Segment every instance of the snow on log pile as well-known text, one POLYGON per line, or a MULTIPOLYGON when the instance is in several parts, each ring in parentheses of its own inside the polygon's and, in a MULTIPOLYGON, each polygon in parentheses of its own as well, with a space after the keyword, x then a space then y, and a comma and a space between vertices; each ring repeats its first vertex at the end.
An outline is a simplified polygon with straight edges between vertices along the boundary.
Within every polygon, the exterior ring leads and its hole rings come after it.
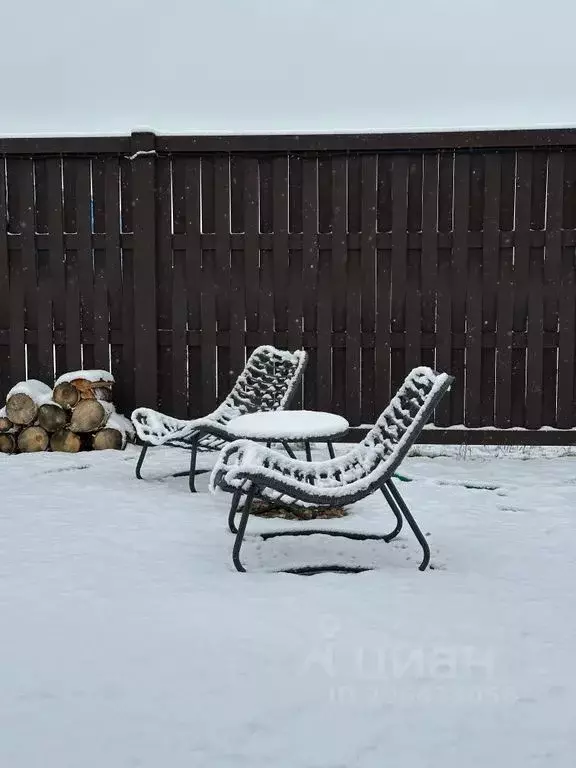
POLYGON ((30 380, 19 383, 8 392, 5 408, 0 409, 0 453, 34 452, 50 450, 74 453, 83 450, 123 449, 135 436, 131 421, 116 413, 112 400, 113 375, 102 370, 71 371, 58 378, 52 388, 37 380, 30 380))

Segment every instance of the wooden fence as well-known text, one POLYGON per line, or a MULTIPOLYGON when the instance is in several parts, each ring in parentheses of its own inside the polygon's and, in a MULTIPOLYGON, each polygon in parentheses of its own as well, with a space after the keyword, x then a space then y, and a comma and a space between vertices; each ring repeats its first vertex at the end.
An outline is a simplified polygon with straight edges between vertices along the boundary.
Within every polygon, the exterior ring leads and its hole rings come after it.
MULTIPOLYGON (((472 434, 481 440, 571 441, 574 433, 534 432, 542 427, 575 428, 576 222, 576 130, 395 135, 188 137, 135 134, 129 137, 48 139, 0 139, 0 395, 25 376, 51 381, 61 371, 83 367, 111 368, 118 380, 118 400, 124 411, 145 404, 185 418, 208 412, 222 399, 244 362, 246 352, 261 343, 308 350, 311 356, 300 401, 305 407, 342 412, 354 426, 373 422, 408 369, 421 363, 452 373, 457 378, 451 397, 438 408, 435 425, 485 428, 472 434), (512 435, 484 429, 524 427, 512 435)), ((431 439, 455 440, 451 431, 438 430, 431 439)))

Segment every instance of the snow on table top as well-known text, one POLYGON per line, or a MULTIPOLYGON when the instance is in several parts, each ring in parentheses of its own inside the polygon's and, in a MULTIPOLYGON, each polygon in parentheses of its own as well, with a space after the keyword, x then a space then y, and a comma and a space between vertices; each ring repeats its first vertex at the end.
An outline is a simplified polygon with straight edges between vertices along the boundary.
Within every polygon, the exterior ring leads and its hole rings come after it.
MULTIPOLYGON (((436 570, 420 573, 416 567, 419 552, 408 528, 391 544, 320 537, 281 538, 265 542, 253 534, 274 529, 318 527, 387 532, 393 520, 380 493, 355 505, 346 519, 305 523, 251 518, 243 551, 249 574, 235 574, 230 561, 233 540, 225 524, 230 497, 206 494, 207 476, 198 477, 199 494, 190 496, 186 479, 166 479, 171 472, 188 467, 190 452, 161 448, 150 451, 145 466, 150 482, 139 482, 132 477, 138 450, 130 445, 125 452, 0 455, 3 497, 0 507, 0 648, 2 657, 0 765, 12 768, 51 766, 169 768, 311 768, 359 767, 441 768, 573 768, 576 614, 568 606, 576 604, 575 459, 407 459, 402 467, 413 482, 398 485, 429 539, 436 570), (378 570, 356 575, 326 574, 308 578, 265 571, 313 562, 336 562, 375 566, 378 570)), ((210 468, 215 456, 200 453, 199 468, 210 468)))
POLYGON ((14 395, 19 394, 23 394, 30 397, 38 404, 43 404, 52 401, 52 388, 39 380, 29 379, 29 380, 18 383, 9 391, 6 398, 7 400, 14 395))
POLYGON ((285 440, 296 439, 309 439, 335 436, 345 433, 349 427, 348 420, 338 415, 325 412, 307 411, 274 411, 242 415, 230 421, 227 428, 234 436, 239 437, 257 439, 267 439, 276 438, 285 440))
POLYGON ((97 382, 102 381, 114 383, 115 381, 114 376, 109 371, 93 369, 94 370, 80 370, 68 372, 63 374, 56 380, 55 385, 56 386, 63 383, 69 383, 77 379, 83 379, 92 382, 97 382))

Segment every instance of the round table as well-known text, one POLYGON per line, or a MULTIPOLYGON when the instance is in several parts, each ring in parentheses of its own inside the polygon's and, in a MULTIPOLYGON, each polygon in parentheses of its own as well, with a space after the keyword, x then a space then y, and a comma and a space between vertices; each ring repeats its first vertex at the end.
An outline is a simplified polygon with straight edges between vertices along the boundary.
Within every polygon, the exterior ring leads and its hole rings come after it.
POLYGON ((315 442, 326 442, 330 455, 334 459, 333 440, 342 437, 348 432, 349 424, 346 419, 338 415, 326 412, 300 410, 302 411, 281 411, 259 412, 238 417, 230 421, 227 426, 231 435, 240 439, 247 439, 266 442, 269 446, 273 443, 281 443, 292 458, 296 458, 289 443, 304 442, 307 460, 311 461, 311 452, 310 443, 315 442))

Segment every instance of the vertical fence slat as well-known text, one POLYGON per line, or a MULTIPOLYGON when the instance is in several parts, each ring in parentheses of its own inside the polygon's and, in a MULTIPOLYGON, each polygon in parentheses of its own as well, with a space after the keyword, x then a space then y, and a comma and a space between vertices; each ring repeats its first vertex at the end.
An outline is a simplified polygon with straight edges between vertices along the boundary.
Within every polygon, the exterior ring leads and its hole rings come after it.
POLYGON ((276 336, 275 343, 281 347, 287 345, 288 312, 288 277, 289 271, 288 222, 288 156, 284 155, 273 159, 273 261, 274 309, 276 336))
MULTIPOLYGON (((216 406, 216 333, 217 327, 216 323, 215 268, 215 251, 211 249, 203 249, 202 254, 201 332, 202 410, 204 414, 211 412, 216 406)), ((214 210, 214 165, 211 158, 202 155, 201 166, 201 197, 202 233, 213 232, 215 227, 214 210)))
MULTIPOLYGON (((500 240, 499 227, 499 217, 501 194, 501 174, 500 155, 496 153, 487 153, 484 180, 484 206, 482 272, 482 331, 495 336, 497 328, 497 316, 496 307, 499 267, 499 244, 500 240)), ((490 348, 483 346, 481 366, 481 426, 490 426, 494 424, 495 412, 495 381, 496 347, 490 348)))
POLYGON ((513 350, 512 393, 512 426, 522 426, 539 422, 541 417, 542 347, 542 306, 541 297, 538 293, 538 281, 542 278, 533 270, 530 238, 532 193, 532 157, 529 151, 518 152, 517 159, 515 222, 514 279, 516 293, 514 307, 513 331, 527 334, 527 348, 513 350), (531 287, 531 277, 534 281, 531 287))
MULTIPOLYGON (((230 332, 230 326, 230 223, 229 196, 230 192, 229 165, 229 155, 217 155, 214 161, 214 185, 216 249, 215 256, 216 262, 218 291, 216 299, 217 326, 219 331, 230 332)), ((217 349, 218 383, 218 400, 225 398, 231 388, 230 345, 225 346, 218 344, 217 349)))
MULTIPOLYGON (((231 288, 230 303, 230 365, 234 379, 240 374, 245 361, 245 341, 246 295, 248 288, 245 277, 246 265, 249 255, 253 250, 254 242, 248 243, 248 237, 245 233, 243 249, 232 247, 230 254, 231 288)), ((230 162, 231 180, 231 230, 245 232, 245 205, 247 201, 245 163, 255 162, 250 158, 232 157, 230 162)), ((258 259, 258 244, 256 243, 255 259, 257 265, 258 259)), ((257 314, 257 305, 253 308, 257 314)))
POLYGON ((156 214, 155 210, 156 162, 154 154, 148 154, 155 150, 155 137, 147 134, 137 134, 132 136, 132 154, 144 152, 133 159, 132 177, 134 197, 133 223, 134 227, 133 280, 135 387, 136 406, 157 407, 157 379, 158 373, 156 295, 156 214))
POLYGON ((406 338, 405 334, 407 273, 407 204, 408 182, 408 157, 404 155, 394 156, 392 175, 392 243, 391 288, 391 329, 393 333, 399 333, 404 335, 404 347, 400 349, 391 348, 391 391, 396 392, 406 375, 406 356, 405 352, 406 338))
MULTIPOLYGON (((259 329, 260 258, 259 230, 260 226, 259 197, 259 174, 258 159, 254 157, 248 157, 243 160, 244 166, 244 194, 243 225, 245 234, 243 283, 245 296, 246 330, 250 333, 256 333, 259 329)), ((250 347, 249 352, 254 351, 250 347)))
POLYGON ((173 365, 172 344, 174 333, 172 322, 173 274, 172 236, 171 162, 169 157, 158 157, 156 164, 156 275, 157 325, 160 336, 158 347, 158 369, 163 373, 158 378, 158 407, 163 413, 174 413, 174 405, 172 401, 173 389, 173 365))
MULTIPOLYGON (((346 329, 346 273, 347 251, 347 164, 345 156, 339 155, 332 157, 332 234, 331 279, 332 283, 332 327, 334 333, 343 333, 346 329)), ((333 409, 340 414, 345 414, 345 349, 334 347, 332 355, 332 375, 333 409)))
MULTIPOLYGON (((384 408, 381 403, 388 403, 390 399, 391 373, 390 331, 391 327, 391 249, 378 248, 376 254, 376 322, 375 345, 375 409, 377 418, 384 408)), ((378 155, 378 199, 377 226, 379 231, 384 232, 390 231, 392 227, 392 161, 389 155, 378 155)))
MULTIPOLYGON (((272 252, 270 248, 262 248, 260 252, 260 289, 258 295, 259 334, 263 344, 272 344, 274 339, 274 325, 272 283, 273 277, 272 252)), ((267 157, 259 160, 260 204, 260 231, 269 234, 273 232, 273 162, 271 158, 267 157)))
MULTIPOLYGON (((288 303, 288 345, 290 349, 299 349, 303 347, 303 288, 302 271, 303 267, 302 250, 291 248, 289 254, 288 303)), ((290 231, 294 233, 302 232, 303 225, 302 196, 302 178, 303 162, 301 157, 296 155, 290 155, 289 160, 289 221, 290 231)), ((302 392, 298 390, 293 401, 293 407, 298 410, 302 405, 302 392)))
POLYGON ((4 157, 0 155, 0 333, 8 334, 4 341, 0 341, 0 401, 4 402, 5 397, 11 386, 10 365, 10 263, 7 236, 7 225, 8 217, 6 193, 6 178, 4 157))
MULTIPOLYGON (((318 252, 318 293, 317 316, 317 382, 316 398, 317 408, 323 410, 330 410, 332 405, 332 299, 330 279, 331 263, 331 250, 323 249, 318 252)), ((318 166, 318 229, 325 232, 331 231, 332 221, 332 170, 331 163, 325 158, 318 166)))
MULTIPOLYGON (((361 351, 361 254, 359 250, 351 248, 349 243, 347 255, 346 296, 346 367, 345 374, 346 410, 348 421, 353 425, 358 425, 360 421, 361 351)), ((362 172, 361 157, 357 155, 350 155, 348 162, 348 227, 350 233, 357 234, 361 232, 361 214, 362 172)))
MULTIPOLYGON (((438 251, 437 327, 436 331, 436 367, 441 371, 449 373, 452 371, 452 291, 451 268, 451 248, 440 246, 438 251)), ((454 153, 440 153, 439 160, 438 191, 438 229, 440 234, 448 235, 452 229, 453 178, 454 168, 454 153)), ((439 426, 447 426, 451 424, 450 410, 452 395, 448 394, 440 403, 435 412, 435 423, 439 426)))
MULTIPOLYGON (((467 426, 474 428, 480 427, 482 422, 482 400, 481 395, 482 373, 482 349, 483 327, 482 285, 483 276, 482 249, 478 247, 468 247, 468 263, 466 305, 465 396, 465 422, 467 426)), ((469 221, 467 227, 472 232, 482 231, 485 206, 484 190, 485 170, 485 154, 476 154, 471 157, 470 176, 469 221)))
MULTIPOLYGON (((563 205, 564 189, 564 152, 554 152, 548 156, 548 179, 547 190, 542 188, 538 200, 542 219, 546 218, 546 233, 545 254, 539 251, 544 260, 543 269, 544 287, 543 332, 555 334, 558 332, 559 313, 559 297, 561 293, 563 205)), ((541 425, 557 426, 556 402, 561 353, 555 348, 543 348, 542 373, 542 393, 543 397, 541 425)), ((567 368, 563 366, 563 373, 567 374, 567 368)))
MULTIPOLYGON (((47 213, 47 230, 50 234, 50 277, 53 321, 55 331, 62 333, 66 328, 66 258, 63 233, 64 229, 63 201, 62 196, 62 161, 58 158, 49 158, 46 162, 48 208, 47 213)), ((66 370, 66 348, 64 344, 58 344, 55 348, 55 359, 56 377, 66 370)))
MULTIPOLYGON (((576 247, 565 244, 562 250, 562 270, 559 303, 559 359, 558 382, 558 427, 565 428, 573 427, 576 423, 576 373, 575 369, 576 325, 576 247)), ((572 149, 565 152, 563 219, 563 229, 572 229, 576 227, 576 151, 572 149)))
MULTIPOLYGON (((34 166, 31 157, 14 160, 14 168, 17 175, 18 192, 20 205, 19 214, 19 225, 21 229, 21 256, 23 283, 25 299, 26 331, 38 331, 38 266, 35 236, 34 166)), ((36 342, 27 344, 27 374, 28 378, 40 379, 42 375, 39 358, 38 338, 36 333, 36 342)))
POLYGON ((457 152, 455 156, 454 171, 454 191, 452 267, 453 292, 452 299, 452 374, 455 378, 451 393, 451 418, 453 424, 463 424, 465 420, 464 401, 465 383, 465 350, 454 346, 455 336, 465 334, 466 328, 466 305, 468 262, 468 239, 470 196, 470 155, 457 152))
MULTIPOLYGON (((507 428, 512 424, 512 348, 514 293, 513 272, 513 248, 501 244, 498 288, 497 293, 497 329, 495 415, 496 427, 507 428)), ((516 160, 514 152, 501 155, 501 188, 499 229, 503 232, 510 232, 514 227, 515 173, 516 160)))
MULTIPOLYGON (((110 331, 118 333, 123 333, 122 312, 122 271, 120 241, 121 216, 120 179, 120 166, 118 157, 113 157, 106 160, 104 172, 104 203, 105 207, 104 220, 105 232, 106 276, 110 323, 110 331)), ((126 369, 123 353, 123 344, 111 344, 110 351, 111 369, 115 376, 116 381, 115 390, 115 399, 118 406, 125 411, 134 394, 126 390, 127 379, 125 375, 126 369)))
MULTIPOLYGON (((362 160, 361 232, 361 331, 374 339, 376 324, 376 245, 378 177, 378 155, 363 155, 362 160)), ((360 390, 361 404, 360 418, 362 423, 373 423, 383 408, 384 401, 379 393, 376 398, 375 387, 375 346, 363 346, 361 350, 361 386, 360 390)))
MULTIPOLYGON (((423 180, 421 276, 422 284, 422 333, 434 336, 436 332, 436 316, 438 255, 437 251, 438 239, 438 223, 437 219, 438 205, 438 154, 427 153, 424 157, 423 180)), ((434 349, 426 349, 422 351, 422 363, 432 368, 436 367, 434 349)))
MULTIPOLYGON (((315 157, 305 157, 303 161, 303 177, 302 196, 303 200, 302 215, 303 232, 302 267, 303 291, 303 321, 305 334, 311 333, 315 338, 317 334, 318 270, 318 188, 317 161, 315 157)), ((316 409, 317 389, 326 388, 327 382, 326 378, 321 379, 322 372, 318 369, 316 347, 308 350, 309 360, 304 379, 304 407, 310 410, 316 409)))
MULTIPOLYGON (((405 366, 407 372, 421 364, 422 297, 421 276, 421 262, 422 256, 421 249, 407 247, 406 279, 405 336, 405 366)), ((416 155, 410 159, 408 170, 407 230, 411 234, 415 234, 421 231, 422 225, 422 211, 423 155, 416 155)))
MULTIPOLYGON (((65 279, 66 283, 65 304, 65 369, 69 371, 80 369, 82 365, 81 305, 78 264, 78 249, 70 249, 65 251, 65 279)), ((77 232, 77 183, 78 161, 66 157, 63 161, 63 202, 64 228, 66 232, 77 232)))
MULTIPOLYGON (((201 222, 201 198, 200 157, 189 157, 176 162, 184 162, 185 188, 186 274, 187 314, 187 326, 189 331, 200 331, 202 327, 201 310, 203 277, 202 270, 201 222)), ((201 346, 188 346, 188 417, 193 418, 202 415, 202 386, 203 366, 201 346)))

